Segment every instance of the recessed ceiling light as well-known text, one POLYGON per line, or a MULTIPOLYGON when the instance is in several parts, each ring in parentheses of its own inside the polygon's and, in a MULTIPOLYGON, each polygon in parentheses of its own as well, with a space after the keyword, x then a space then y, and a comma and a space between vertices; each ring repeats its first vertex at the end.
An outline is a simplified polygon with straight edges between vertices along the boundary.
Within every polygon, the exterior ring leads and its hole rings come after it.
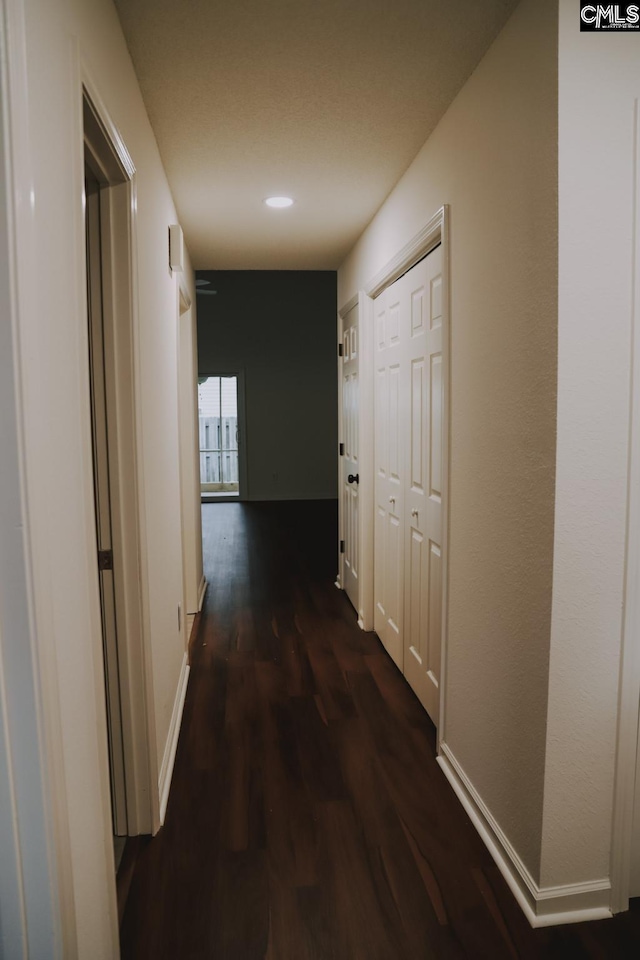
POLYGON ((294 202, 292 198, 283 196, 276 196, 272 197, 266 198, 264 202, 269 206, 275 208, 283 208, 291 206, 294 202))

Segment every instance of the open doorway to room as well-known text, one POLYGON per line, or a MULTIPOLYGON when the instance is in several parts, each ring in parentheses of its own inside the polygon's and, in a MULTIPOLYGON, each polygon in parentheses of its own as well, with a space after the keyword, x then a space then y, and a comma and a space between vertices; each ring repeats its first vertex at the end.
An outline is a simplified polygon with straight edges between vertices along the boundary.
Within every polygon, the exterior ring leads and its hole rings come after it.
POLYGON ((245 469, 243 384, 241 372, 218 374, 198 377, 198 416, 201 494, 203 501, 208 502, 230 499, 242 499, 245 493, 244 484, 245 469))
POLYGON ((84 159, 84 198, 86 261, 88 394, 95 515, 95 558, 100 607, 110 788, 116 870, 128 836, 154 832, 159 816, 154 786, 158 779, 155 756, 154 725, 147 670, 148 656, 145 640, 147 602, 141 572, 144 561, 140 529, 138 460, 139 456, 139 407, 135 375, 136 361, 133 231, 135 224, 135 166, 97 94, 85 91, 83 102, 84 159))
POLYGON ((126 787, 121 697, 116 594, 115 581, 110 453, 109 418, 109 368, 103 308, 103 267, 100 183, 92 168, 91 155, 87 150, 85 173, 85 218, 87 261, 87 299, 89 326, 90 391, 96 528, 102 631, 112 814, 116 868, 119 864, 128 831, 126 787))

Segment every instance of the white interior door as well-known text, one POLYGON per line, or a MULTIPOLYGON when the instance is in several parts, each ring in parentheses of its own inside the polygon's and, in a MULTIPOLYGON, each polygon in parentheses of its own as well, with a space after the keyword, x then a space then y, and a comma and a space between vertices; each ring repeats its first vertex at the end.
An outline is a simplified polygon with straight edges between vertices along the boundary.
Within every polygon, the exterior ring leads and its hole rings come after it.
POLYGON ((374 629, 434 721, 438 721, 442 619, 442 498, 444 411, 442 352, 442 254, 439 246, 381 294, 374 302, 375 345, 375 522, 374 569, 374 629))
POLYGON ((383 292, 374 304, 375 349, 374 452, 375 478, 374 629, 399 668, 403 667, 402 623, 403 617, 403 526, 405 484, 402 427, 406 388, 406 335, 401 328, 406 317, 402 317, 401 282, 397 281, 383 292))
POLYGON ((181 289, 179 293, 178 337, 179 350, 178 365, 178 394, 182 545, 185 613, 190 616, 197 613, 201 577, 200 544, 201 512, 198 469, 199 465, 198 436, 197 377, 197 359, 194 347, 195 333, 193 312, 181 289))
POLYGON ((124 751, 114 573, 114 549, 112 527, 110 453, 115 440, 109 431, 107 374, 110 367, 107 357, 103 308, 102 253, 102 236, 100 186, 91 172, 86 170, 86 209, 87 296, 89 329, 91 404, 97 551, 100 590, 110 769, 110 776, 113 828, 115 836, 125 836, 127 832, 127 816, 124 751))
POLYGON ((407 485, 406 511, 404 668, 405 676, 434 722, 438 722, 442 621, 442 484, 443 436, 442 316, 442 255, 439 247, 403 277, 404 303, 408 312, 408 373, 410 412, 404 435, 407 485))
POLYGON ((357 612, 359 608, 359 475, 360 470, 358 425, 359 409, 359 347, 358 306, 356 305, 343 318, 342 397, 342 415, 343 447, 341 484, 342 514, 342 538, 344 542, 342 569, 343 587, 357 612))

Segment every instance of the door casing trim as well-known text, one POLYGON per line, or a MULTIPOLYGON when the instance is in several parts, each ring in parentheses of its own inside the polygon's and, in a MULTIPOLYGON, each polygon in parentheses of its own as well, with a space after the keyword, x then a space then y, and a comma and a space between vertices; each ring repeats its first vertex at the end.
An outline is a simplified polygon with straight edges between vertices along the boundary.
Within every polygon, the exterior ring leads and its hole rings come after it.
POLYGON ((81 63, 81 84, 83 105, 85 149, 100 169, 104 180, 104 208, 106 223, 102 238, 107 240, 103 279, 104 323, 113 344, 112 364, 107 364, 107 381, 114 399, 116 456, 112 471, 114 551, 119 553, 116 600, 128 829, 129 834, 156 833, 161 824, 154 704, 146 546, 142 435, 141 358, 139 339, 136 248, 137 216, 137 186, 135 166, 124 142, 85 66, 81 63))
POLYGON ((629 910, 631 874, 631 850, 634 827, 634 809, 640 809, 640 802, 636 804, 636 792, 640 790, 640 782, 635 781, 638 767, 640 694, 640 537, 640 201, 640 99, 634 101, 633 209, 632 238, 633 253, 631 307, 629 453, 627 497, 627 525, 623 616, 619 678, 618 717, 614 779, 614 800, 611 841, 611 908, 614 913, 629 910))

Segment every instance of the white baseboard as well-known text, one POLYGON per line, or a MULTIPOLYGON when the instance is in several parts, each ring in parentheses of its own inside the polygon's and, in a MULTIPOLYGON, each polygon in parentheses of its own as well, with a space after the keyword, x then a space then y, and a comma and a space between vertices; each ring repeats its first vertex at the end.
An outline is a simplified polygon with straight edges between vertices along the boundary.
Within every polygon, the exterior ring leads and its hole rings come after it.
POLYGON ((178 740, 187 688, 190 669, 187 660, 187 655, 185 652, 183 660, 171 720, 166 743, 158 782, 160 801, 159 819, 161 826, 164 822, 172 777, 178 740))
POLYGON ((342 586, 339 574, 334 584, 338 589, 342 589, 342 586))
POLYGON ((203 573, 200 585, 198 595, 198 600, 197 611, 200 612, 201 611, 207 586, 207 582, 205 577, 203 573))
POLYGON ((611 886, 608 878, 581 883, 542 888, 537 884, 447 745, 441 742, 438 763, 484 842, 532 927, 537 927, 586 921, 611 917, 612 913, 610 908, 611 886))
POLYGON ((365 627, 364 622, 361 616, 359 618, 358 616, 357 624, 360 629, 364 631, 365 627))

